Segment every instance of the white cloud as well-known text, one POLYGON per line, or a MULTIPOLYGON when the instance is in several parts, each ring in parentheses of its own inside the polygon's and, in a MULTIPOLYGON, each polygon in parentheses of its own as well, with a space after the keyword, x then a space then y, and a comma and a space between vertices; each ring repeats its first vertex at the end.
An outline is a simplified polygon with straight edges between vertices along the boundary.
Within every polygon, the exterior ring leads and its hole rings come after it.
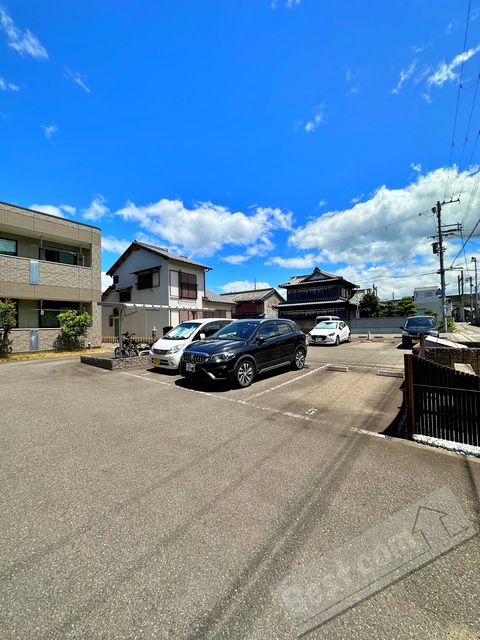
POLYGON ((248 291, 266 289, 273 286, 266 282, 254 282, 247 280, 238 280, 226 284, 220 287, 221 293, 227 293, 243 291, 248 291))
POLYGON ((41 212, 46 213, 58 217, 63 218, 65 217, 63 207, 58 207, 53 205, 49 205, 31 204, 30 209, 41 212))
MULTIPOLYGON (((333 273, 337 273, 362 286, 370 286, 374 281, 378 286, 382 296, 391 296, 392 291, 382 290, 384 282, 390 290, 394 282, 396 295, 411 295, 414 286, 435 286, 438 282, 438 257, 432 253, 432 238, 437 232, 437 216, 431 211, 451 178, 451 170, 439 169, 426 175, 417 175, 412 183, 402 189, 391 190, 385 186, 381 187, 365 202, 358 203, 346 210, 328 212, 308 222, 291 233, 288 243, 292 250, 280 256, 272 256, 266 264, 299 271, 305 273, 317 266, 333 273)), ((480 208, 480 198, 475 189, 476 170, 458 175, 455 182, 463 188, 462 203, 469 203, 469 210, 476 211, 480 208)), ((461 203, 453 203, 443 206, 442 217, 443 224, 455 224, 461 221, 465 214, 461 203)), ((445 239, 445 265, 448 269, 454 261, 459 250, 460 238, 450 237, 445 239)), ((414 171, 421 171, 420 165, 413 165, 414 171)), ((463 234, 468 235, 469 231, 467 225, 463 234)))
MULTIPOLYGON (((285 0, 285 5, 288 9, 292 9, 295 5, 299 5, 301 2, 301 0, 285 0)), ((278 4, 278 0, 271 0, 271 8, 275 10, 278 4)))
POLYGON ((113 279, 104 272, 102 270, 101 275, 101 291, 103 292, 113 283, 113 279))
POLYGON ((60 208, 66 212, 72 215, 75 215, 76 211, 76 208, 68 205, 60 205, 60 208))
POLYGON ((265 263, 268 265, 275 265, 286 269, 303 270, 313 270, 319 263, 323 261, 323 256, 316 254, 308 254, 306 255, 287 258, 278 256, 272 258, 265 263))
POLYGON ((428 77, 427 81, 429 86, 435 85, 436 86, 441 86, 447 82, 451 82, 457 80, 459 76, 456 70, 462 63, 468 60, 480 51, 480 45, 475 48, 458 55, 448 64, 444 62, 440 63, 436 70, 428 77))
POLYGON ((257 207, 252 213, 232 212, 226 208, 209 202, 199 203, 191 208, 186 208, 182 201, 163 199, 146 206, 138 206, 130 202, 114 213, 127 221, 137 223, 140 227, 169 245, 181 247, 181 251, 202 256, 211 256, 224 247, 229 246, 246 247, 244 253, 249 256, 262 255, 272 248, 271 237, 275 231, 292 229, 292 214, 278 209, 257 207))
POLYGON ((79 86, 88 93, 92 93, 90 89, 87 85, 87 77, 79 73, 66 68, 64 74, 64 78, 69 80, 73 82, 79 86))
POLYGON ((102 244, 102 250, 121 255, 130 245, 132 241, 123 240, 119 240, 111 236, 102 236, 101 242, 102 244))
POLYGON ((325 106, 322 104, 317 107, 313 119, 308 122, 305 126, 305 131, 308 133, 315 131, 320 124, 324 121, 324 116, 325 106))
POLYGON ((0 5, 0 26, 3 30, 7 38, 8 45, 13 49, 23 56, 27 55, 37 59, 48 59, 48 54, 46 50, 39 41, 28 29, 24 32, 15 26, 13 21, 4 8, 0 5))
POLYGON ((364 195, 365 194, 361 194, 357 196, 356 196, 350 200, 351 204, 356 204, 360 202, 363 199, 364 195))
POLYGON ((57 126, 53 124, 54 125, 43 125, 42 127, 44 130, 46 138, 48 139, 52 138, 52 137, 58 130, 57 126))
POLYGON ((4 78, 0 77, 0 90, 4 91, 8 91, 17 92, 21 89, 19 86, 12 83, 7 82, 4 78))
POLYGON ((417 61, 413 61, 408 68, 400 72, 400 78, 398 82, 396 87, 391 92, 397 95, 404 84, 409 78, 413 76, 417 65, 417 61))
POLYGON ((103 196, 99 194, 92 202, 88 208, 81 210, 82 216, 85 220, 97 221, 109 214, 109 209, 105 205, 106 200, 103 196))

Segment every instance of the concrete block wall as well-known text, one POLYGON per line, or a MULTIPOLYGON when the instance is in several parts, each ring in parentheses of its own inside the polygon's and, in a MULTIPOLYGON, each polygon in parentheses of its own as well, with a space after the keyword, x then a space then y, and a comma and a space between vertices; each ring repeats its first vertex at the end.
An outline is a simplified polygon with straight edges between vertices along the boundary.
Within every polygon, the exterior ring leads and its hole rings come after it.
POLYGON ((352 334, 368 334, 369 330, 373 334, 394 334, 401 335, 401 331, 400 327, 404 325, 407 317, 394 317, 392 318, 368 318, 352 319, 347 321, 350 327, 352 334))
POLYGON ((448 367, 453 368, 455 363, 467 364, 471 365, 476 375, 480 375, 480 348, 459 349, 439 348, 430 348, 426 347, 426 359, 448 367))

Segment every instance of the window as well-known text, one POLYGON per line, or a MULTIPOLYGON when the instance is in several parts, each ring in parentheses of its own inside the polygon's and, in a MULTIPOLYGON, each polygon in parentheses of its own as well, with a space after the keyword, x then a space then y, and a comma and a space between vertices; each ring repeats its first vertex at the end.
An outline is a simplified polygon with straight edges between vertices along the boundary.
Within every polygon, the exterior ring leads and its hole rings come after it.
POLYGON ((131 300, 131 290, 129 289, 127 290, 123 290, 119 292, 119 301, 122 302, 130 302, 131 300))
POLYGON ((63 301, 57 301, 45 300, 40 304, 39 317, 39 328, 55 328, 60 326, 57 316, 62 312, 69 310, 74 310, 78 311, 79 307, 78 303, 63 301))
POLYGON ((137 287, 139 290, 144 289, 148 289, 153 287, 153 275, 150 271, 150 273, 138 274, 137 287))
POLYGON ((277 324, 277 328, 280 335, 287 335, 287 334, 292 332, 292 326, 287 323, 281 322, 277 324))
POLYGON ((77 263, 77 253, 74 251, 70 251, 56 248, 48 247, 40 247, 39 254, 40 260, 65 264, 76 265, 77 263))
POLYGON ((0 254, 13 256, 17 256, 17 241, 3 238, 0 238, 0 254))
POLYGON ((113 284, 118 284, 119 282, 119 275, 114 275, 113 278, 113 284))
POLYGON ((276 331, 275 324, 273 323, 267 323, 260 328, 258 335, 258 337, 264 340, 267 340, 276 336, 276 331))
POLYGON ((39 264, 37 260, 30 260, 30 284, 39 284, 39 264))
POLYGON ((181 272, 180 273, 180 297, 190 299, 196 299, 197 295, 197 275, 181 272))

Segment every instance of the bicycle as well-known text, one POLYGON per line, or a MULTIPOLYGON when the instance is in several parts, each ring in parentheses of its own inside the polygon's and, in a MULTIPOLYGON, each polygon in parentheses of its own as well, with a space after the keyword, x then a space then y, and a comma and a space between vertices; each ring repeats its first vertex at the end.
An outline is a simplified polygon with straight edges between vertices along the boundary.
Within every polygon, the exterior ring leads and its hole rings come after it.
POLYGON ((121 336, 123 337, 122 344, 122 352, 120 352, 120 346, 117 346, 114 351, 115 358, 126 357, 135 357, 139 354, 137 345, 132 339, 135 333, 129 333, 128 331, 121 336))

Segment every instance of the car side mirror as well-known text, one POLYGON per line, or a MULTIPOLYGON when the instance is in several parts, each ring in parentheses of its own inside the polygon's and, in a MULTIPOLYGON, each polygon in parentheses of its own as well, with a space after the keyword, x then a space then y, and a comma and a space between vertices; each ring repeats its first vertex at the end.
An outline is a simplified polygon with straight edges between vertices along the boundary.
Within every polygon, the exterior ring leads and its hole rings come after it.
POLYGON ((404 326, 400 326, 400 329, 404 330, 404 326))

